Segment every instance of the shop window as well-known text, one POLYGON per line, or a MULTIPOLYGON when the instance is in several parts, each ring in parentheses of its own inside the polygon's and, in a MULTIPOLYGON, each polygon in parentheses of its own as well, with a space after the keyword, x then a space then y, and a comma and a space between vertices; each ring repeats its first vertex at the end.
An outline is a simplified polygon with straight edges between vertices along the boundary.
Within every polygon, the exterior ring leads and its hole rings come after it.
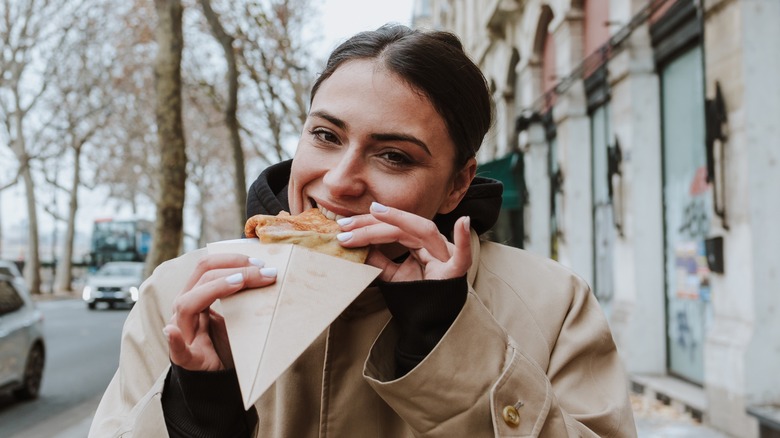
POLYGON ((502 205, 498 220, 487 236, 489 240, 519 248, 523 248, 524 242, 524 213, 523 208, 526 197, 523 169, 523 155, 519 152, 514 152, 504 157, 478 165, 477 175, 498 180, 503 183, 502 205))
POLYGON ((608 153, 613 136, 611 129, 611 113, 606 68, 602 66, 585 80, 591 136, 591 162, 593 237, 592 247, 594 260, 593 289, 598 299, 603 302, 607 302, 614 296, 614 244, 616 236, 609 177, 608 153))
POLYGON ((707 265, 705 248, 712 216, 711 187, 707 180, 705 141, 705 109, 703 55, 701 43, 701 23, 693 2, 677 2, 650 28, 660 79, 661 91, 663 175, 663 200, 667 355, 669 373, 698 384, 703 384, 703 348, 712 308, 710 294, 710 273, 707 265))

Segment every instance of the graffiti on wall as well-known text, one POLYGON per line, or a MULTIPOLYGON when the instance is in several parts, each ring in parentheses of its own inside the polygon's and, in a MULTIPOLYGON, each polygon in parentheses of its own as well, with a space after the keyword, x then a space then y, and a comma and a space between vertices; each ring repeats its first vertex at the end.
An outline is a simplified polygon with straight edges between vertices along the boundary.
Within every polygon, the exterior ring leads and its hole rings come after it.
POLYGON ((690 184, 688 197, 678 231, 680 239, 676 243, 674 247, 675 265, 675 282, 674 286, 675 296, 680 299, 709 301, 710 295, 710 273, 707 262, 705 240, 709 232, 711 215, 708 195, 710 186, 706 180, 707 172, 705 166, 701 166, 696 171, 690 184))
POLYGON ((701 347, 707 318, 707 308, 711 298, 710 273, 706 258, 705 240, 710 230, 711 208, 709 196, 710 185, 706 182, 706 168, 702 166, 695 173, 690 183, 677 230, 677 238, 673 245, 674 264, 672 295, 675 299, 673 315, 672 338, 681 352, 686 355, 691 363, 697 360, 698 351, 701 347))

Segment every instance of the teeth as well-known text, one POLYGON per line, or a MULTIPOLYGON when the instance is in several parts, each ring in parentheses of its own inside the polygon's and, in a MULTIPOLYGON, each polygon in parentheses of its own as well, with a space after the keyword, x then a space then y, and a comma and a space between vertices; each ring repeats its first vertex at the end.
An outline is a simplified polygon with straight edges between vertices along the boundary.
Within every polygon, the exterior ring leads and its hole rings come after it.
POLYGON ((321 206, 317 207, 321 213, 327 218, 331 220, 339 220, 346 217, 345 216, 339 215, 338 215, 328 210, 321 206))

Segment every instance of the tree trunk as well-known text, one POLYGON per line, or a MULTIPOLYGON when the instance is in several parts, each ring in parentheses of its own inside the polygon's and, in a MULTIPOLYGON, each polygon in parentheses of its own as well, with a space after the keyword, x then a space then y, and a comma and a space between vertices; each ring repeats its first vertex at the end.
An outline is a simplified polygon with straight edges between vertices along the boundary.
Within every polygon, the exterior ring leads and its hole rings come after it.
POLYGON ((14 122, 17 135, 12 142, 13 149, 19 162, 22 167, 21 176, 24 182, 26 193, 28 220, 28 251, 25 257, 24 274, 31 294, 41 294, 41 283, 38 227, 36 201, 34 182, 29 162, 30 158, 27 152, 23 124, 24 111, 19 110, 20 103, 17 89, 14 94, 17 109, 14 122))
POLYGON ((225 111, 225 121, 229 131, 235 170, 234 179, 235 198, 238 210, 239 230, 243 229, 246 212, 246 198, 247 194, 245 170, 245 159, 240 137, 237 116, 238 74, 237 63, 233 45, 234 38, 225 31, 216 12, 212 9, 210 0, 199 0, 211 29, 212 34, 222 46, 227 65, 226 80, 228 84, 228 93, 225 111))
POLYGON ((207 187, 200 187, 200 192, 201 196, 200 201, 198 204, 198 210, 200 218, 199 231, 198 242, 197 244, 198 248, 202 248, 206 247, 207 242, 207 238, 208 220, 207 202, 206 195, 207 187))
POLYGON ((152 245, 146 266, 147 275, 161 263, 178 255, 182 244, 183 232, 183 211, 185 196, 186 168, 187 163, 182 122, 181 59, 183 45, 182 24, 182 5, 180 0, 155 0, 158 19, 156 34, 158 51, 155 68, 156 84, 156 113, 158 136, 161 155, 160 179, 154 235, 152 245))
POLYGON ((22 175, 25 185, 27 204, 28 222, 28 252, 25 259, 24 275, 31 293, 36 295, 41 293, 41 284, 38 228, 36 204, 34 186, 31 170, 29 166, 25 166, 22 175))
POLYGON ((74 162, 73 177, 70 194, 66 232, 62 253, 56 269, 55 290, 64 291, 71 291, 72 275, 72 267, 73 249, 75 233, 75 222, 78 205, 78 190, 80 183, 80 167, 81 147, 74 147, 74 162))

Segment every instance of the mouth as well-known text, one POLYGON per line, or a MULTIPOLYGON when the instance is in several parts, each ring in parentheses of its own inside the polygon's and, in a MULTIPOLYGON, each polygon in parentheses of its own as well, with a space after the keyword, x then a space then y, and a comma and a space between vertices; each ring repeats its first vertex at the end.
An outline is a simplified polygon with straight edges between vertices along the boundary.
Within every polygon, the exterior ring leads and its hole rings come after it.
POLYGON ((328 219, 336 221, 343 218, 348 217, 341 215, 337 214, 329 210, 322 206, 318 205, 316 201, 312 198, 309 198, 309 201, 312 208, 316 208, 328 219))

